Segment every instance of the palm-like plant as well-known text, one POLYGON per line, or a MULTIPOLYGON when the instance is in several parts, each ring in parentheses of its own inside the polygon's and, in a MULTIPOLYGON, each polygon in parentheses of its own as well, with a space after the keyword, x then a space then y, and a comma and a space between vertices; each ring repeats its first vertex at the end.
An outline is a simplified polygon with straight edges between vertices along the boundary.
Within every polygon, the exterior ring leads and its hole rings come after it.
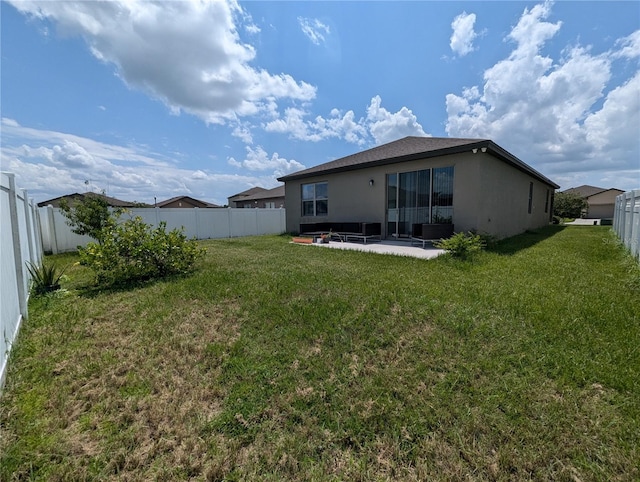
POLYGON ((27 261, 27 268, 31 276, 32 286, 32 292, 36 295, 40 295, 60 289, 60 281, 67 267, 59 268, 55 263, 47 264, 43 262, 39 265, 27 261))

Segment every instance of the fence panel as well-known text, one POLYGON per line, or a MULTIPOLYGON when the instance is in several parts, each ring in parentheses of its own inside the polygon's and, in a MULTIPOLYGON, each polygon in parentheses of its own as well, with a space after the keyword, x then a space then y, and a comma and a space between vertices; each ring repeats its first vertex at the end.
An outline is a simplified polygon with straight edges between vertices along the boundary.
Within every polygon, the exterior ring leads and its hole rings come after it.
MULTIPOLYGON (((203 239, 215 239, 270 234, 280 234, 286 232, 286 213, 284 209, 202 208, 133 208, 123 215, 125 219, 130 216, 140 216, 145 223, 156 226, 164 220, 168 230, 184 228, 184 233, 190 238, 203 239)), ((57 253, 75 251, 78 246, 84 246, 92 240, 87 236, 80 236, 72 233, 60 209, 49 206, 39 209, 42 242, 46 252, 57 253)))
POLYGON ((635 258, 640 259, 640 190, 633 190, 620 195, 616 197, 613 229, 621 240, 627 247, 635 258))
POLYGON ((2 172, 0 176, 0 274, 1 278, 0 301, 0 330, 2 331, 0 339, 0 389, 4 383, 10 351, 23 319, 27 317, 29 282, 28 271, 26 267, 27 262, 40 263, 43 251, 39 234, 38 215, 37 209, 33 201, 29 201, 27 192, 16 188, 14 174, 2 172))

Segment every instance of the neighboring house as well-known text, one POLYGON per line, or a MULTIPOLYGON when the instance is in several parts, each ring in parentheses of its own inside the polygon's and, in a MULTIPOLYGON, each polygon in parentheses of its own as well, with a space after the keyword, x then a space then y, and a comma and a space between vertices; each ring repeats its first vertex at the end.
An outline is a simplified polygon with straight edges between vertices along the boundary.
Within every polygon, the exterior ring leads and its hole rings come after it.
POLYGON ((259 187, 254 187, 247 190, 237 194, 235 194, 228 198, 228 206, 231 208, 239 208, 243 207, 243 201, 248 197, 252 195, 260 193, 266 191, 266 189, 259 187))
POLYGON ((565 193, 576 194, 584 198, 587 202, 588 206, 586 211, 583 216, 584 218, 598 219, 602 218, 607 219, 614 217, 615 203, 615 198, 619 195, 625 192, 614 188, 607 189, 588 185, 583 185, 578 187, 568 189, 561 192, 565 193))
POLYGON ((284 207, 285 199, 285 187, 283 185, 269 190, 259 187, 255 187, 241 193, 228 197, 229 207, 236 208, 279 208, 284 207))
POLYGON ((301 223, 306 228, 314 223, 380 223, 382 237, 410 237, 421 223, 453 224, 455 232, 472 231, 502 238, 547 225, 552 218, 554 193, 558 185, 490 140, 423 137, 406 137, 402 139, 279 178, 285 184, 287 228, 288 232, 301 232, 301 223))
POLYGON ((125 201, 94 192, 87 192, 85 193, 75 193, 58 197, 38 203, 39 208, 50 205, 57 208, 60 207, 61 201, 66 200, 69 205, 72 206, 90 197, 101 198, 105 200, 110 207, 128 208, 141 207, 149 207, 149 205, 144 203, 125 201))
POLYGON ((196 199, 189 196, 178 196, 156 203, 156 207, 163 208, 220 208, 221 206, 207 202, 196 199))

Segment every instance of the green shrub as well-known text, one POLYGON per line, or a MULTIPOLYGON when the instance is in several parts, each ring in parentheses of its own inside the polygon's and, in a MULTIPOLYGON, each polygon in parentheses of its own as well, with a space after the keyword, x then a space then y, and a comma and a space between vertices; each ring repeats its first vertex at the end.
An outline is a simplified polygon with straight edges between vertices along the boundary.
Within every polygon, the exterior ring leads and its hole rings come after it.
POLYGON ((192 271, 197 260, 205 251, 197 245, 196 240, 188 240, 182 230, 175 229, 169 232, 166 231, 166 223, 162 222, 155 229, 143 221, 141 217, 137 216, 120 223, 117 218, 111 217, 100 234, 101 244, 91 243, 85 248, 79 248, 81 263, 93 269, 96 273, 98 283, 102 285, 117 285, 132 281, 154 279, 176 274, 182 274, 192 271))
POLYGON ((43 262, 39 265, 37 265, 27 261, 27 268, 30 275, 32 284, 31 290, 34 295, 40 295, 55 291, 60 289, 60 282, 67 267, 59 268, 55 263, 47 264, 43 262))
POLYGON ((455 234, 447 239, 442 239, 433 243, 435 247, 444 250, 453 257, 458 258, 465 259, 482 250, 486 246, 485 242, 481 236, 476 234, 460 232, 455 234))
POLYGON ((588 204, 586 200, 577 194, 569 192, 560 192, 555 194, 553 203, 554 215, 563 218, 576 218, 581 217, 582 213, 588 208, 588 204))

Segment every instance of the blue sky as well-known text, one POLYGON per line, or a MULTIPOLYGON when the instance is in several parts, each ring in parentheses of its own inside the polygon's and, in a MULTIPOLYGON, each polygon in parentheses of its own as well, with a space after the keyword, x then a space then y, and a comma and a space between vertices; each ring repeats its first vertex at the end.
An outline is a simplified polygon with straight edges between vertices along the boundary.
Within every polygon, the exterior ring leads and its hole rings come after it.
POLYGON ((19 186, 38 202, 67 193, 104 190, 113 197, 144 202, 185 195, 224 205, 229 196, 254 186, 275 187, 277 177, 409 135, 490 138, 565 188, 586 184, 627 190, 640 187, 640 2, 326 2, 118 1, 19 1, 1 2, 1 170, 15 172, 19 186))

